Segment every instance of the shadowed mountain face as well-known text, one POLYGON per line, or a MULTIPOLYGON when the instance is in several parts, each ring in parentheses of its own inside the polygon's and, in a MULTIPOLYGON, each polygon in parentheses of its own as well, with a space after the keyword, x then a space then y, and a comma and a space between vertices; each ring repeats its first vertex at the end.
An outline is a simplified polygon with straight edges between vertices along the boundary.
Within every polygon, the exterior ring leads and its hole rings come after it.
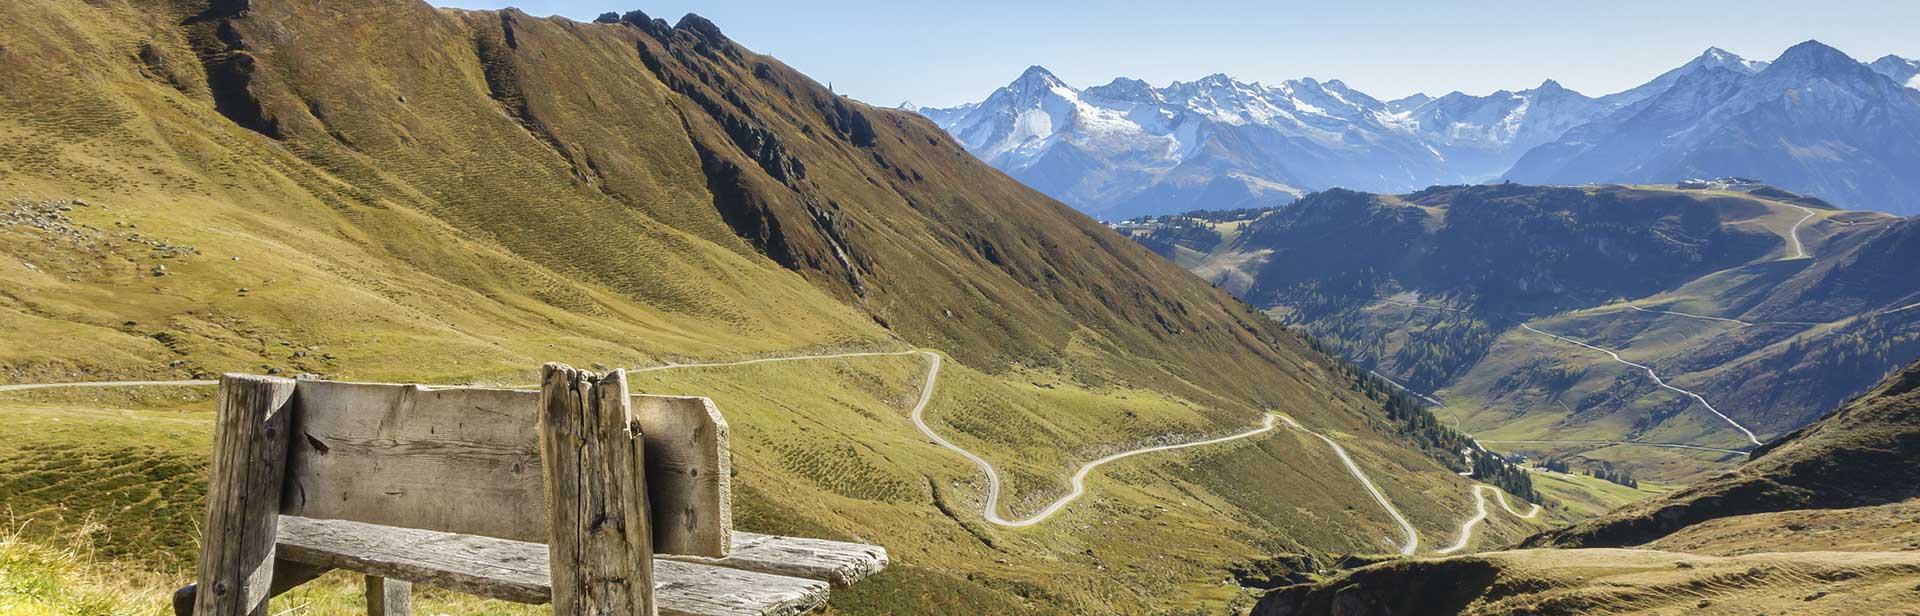
POLYGON ((1637 614, 1719 609, 1807 614, 1896 613, 1900 606, 1920 605, 1920 560, 1912 516, 1920 491, 1920 467, 1911 462, 1920 454, 1920 364, 1915 362, 1817 422, 1767 444, 1733 472, 1669 494, 1625 506, 1606 516, 1531 537, 1519 549, 1446 559, 1406 561, 1363 567, 1321 583, 1283 588, 1264 597, 1251 613, 1263 616, 1318 614, 1637 614))
POLYGON ((1920 92, 1899 79, 1897 61, 1880 64, 1887 76, 1831 47, 1810 41, 1792 48, 1757 73, 1711 68, 1684 74, 1665 91, 1567 133, 1555 143, 1529 152, 1505 177, 1531 183, 1576 183, 1598 181, 1641 183, 1730 176, 1759 178, 1789 189, 1822 196, 1849 207, 1904 213, 1920 212, 1920 181, 1906 171, 1920 166, 1920 92))
MULTIPOLYGON (((696 15, 670 27, 636 12, 626 24, 585 24, 518 13, 441 10, 411 1, 353 0, 346 2, 255 2, 242 19, 199 17, 183 25, 158 24, 152 37, 119 34, 84 51, 127 54, 133 64, 68 66, 65 76, 36 75, 60 50, 23 39, 1 50, 16 97, 38 93, 15 135, 57 124, 104 133, 143 119, 139 104, 171 108, 159 119, 183 126, 222 120, 249 131, 218 131, 228 161, 261 150, 300 170, 240 179, 211 196, 239 201, 270 200, 285 190, 311 195, 353 242, 402 250, 422 236, 452 235, 542 272, 478 278, 459 260, 408 254, 420 273, 620 319, 644 320, 633 309, 579 296, 574 281, 648 304, 647 309, 755 330, 784 319, 824 321, 797 303, 790 312, 751 297, 795 293, 798 278, 861 315, 842 328, 849 343, 884 329, 984 368, 1061 364, 1068 346, 1081 341, 1195 374, 1254 374, 1244 367, 1278 361, 1294 342, 1236 303, 1090 220, 976 162, 926 119, 840 98, 782 63, 740 47, 696 15), (114 101, 107 116, 80 117, 92 100, 128 97, 87 80, 137 76, 140 101, 114 101), (198 116, 203 100, 225 118, 198 116), (62 97, 78 109, 49 108, 62 97)), ((64 23, 16 6, 16 19, 45 29, 64 23)))
MULTIPOLYGON (((1719 182, 1689 188, 1604 186, 1580 188, 1513 185, 1439 187, 1400 196, 1327 190, 1287 207, 1255 212, 1201 212, 1128 228, 1135 237, 1207 278, 1315 335, 1354 361, 1449 402, 1447 410, 1478 438, 1497 441, 1642 441, 1742 449, 1753 446, 1741 427, 1764 439, 1806 425, 1920 351, 1920 287, 1901 264, 1920 237, 1920 220, 1833 209, 1824 202, 1755 183, 1719 182), (1702 396, 1714 411, 1685 393, 1664 388, 1637 369, 1573 341, 1619 352, 1628 361, 1652 367, 1667 383, 1702 396)), ((1710 452, 1669 459, 1669 453, 1534 443, 1498 446, 1537 455, 1585 455, 1592 462, 1655 470, 1671 481, 1728 461, 1710 452)))
MULTIPOLYGON (((1023 518, 1068 493, 1074 468, 1117 451, 1244 432, 1281 408, 1306 426, 1343 434, 1343 446, 1415 524, 1446 527, 1469 492, 1454 448, 1431 455, 1382 410, 1384 395, 1260 314, 1111 230, 980 162, 926 118, 849 101, 770 57, 747 50, 695 15, 671 25, 636 12, 601 24, 534 18, 517 11, 452 11, 409 0, 203 2, 38 0, 0 6, 0 381, 10 384, 189 379, 231 371, 443 384, 526 385, 543 361, 610 367, 922 347, 948 355, 936 384, 917 354, 632 373, 636 390, 711 396, 732 423, 741 529, 859 540, 894 549, 896 567, 868 586, 835 596, 848 613, 892 613, 903 596, 934 613, 1153 611, 1193 583, 1215 588, 1221 570, 1279 549, 1311 554, 1388 549, 1397 528, 1322 441, 1292 430, 1127 461, 1126 473, 1095 473, 1085 495, 1045 524, 1011 530, 982 521, 983 475, 965 458, 930 443, 907 416, 922 391, 933 390, 923 418, 939 433, 1001 468, 1003 515, 1023 518), (1196 555, 1159 560, 1148 548, 1196 555)), ((97 398, 64 390, 0 395, 0 502, 32 510, 37 528, 99 514, 168 537, 167 555, 191 557, 199 495, 144 479, 147 470, 203 467, 212 403, 157 389, 140 393, 181 405, 180 429, 131 430, 97 398), (165 494, 124 509, 122 481, 165 494), (122 438, 69 445, 73 425, 122 438), (116 460, 113 473, 87 471, 94 460, 116 460), (123 457, 158 450, 165 460, 123 457)), ((115 557, 154 546, 124 541, 115 557)))
POLYGON ((1621 547, 1643 544, 1706 521, 1752 514, 1811 509, 1847 509, 1897 503, 1920 497, 1920 466, 1912 463, 1920 453, 1920 362, 1896 372, 1868 393, 1850 401, 1822 419, 1756 449, 1750 461, 1728 474, 1715 477, 1665 496, 1630 505, 1602 517, 1530 538, 1522 544, 1528 547, 1621 547))
POLYGON ((1892 55, 1887 55, 1873 62, 1870 66, 1874 71, 1883 75, 1897 83, 1909 88, 1920 89, 1920 60, 1914 60, 1892 55))
POLYGON ((1535 184, 1670 183, 1696 178, 1745 177, 1824 197, 1846 207, 1906 214, 1920 212, 1912 170, 1920 163, 1920 95, 1914 61, 1889 55, 1868 66, 1813 40, 1790 49, 1773 62, 1747 60, 1717 47, 1630 90, 1592 98, 1548 80, 1535 88, 1476 96, 1459 93, 1381 101, 1333 80, 1298 79, 1270 86, 1215 75, 1162 88, 1124 77, 1104 86, 1075 89, 1037 66, 981 102, 948 109, 914 108, 957 136, 969 151, 1024 182, 1096 216, 1111 220, 1204 209, 1220 210, 1273 205, 1305 192, 1335 188, 1396 193, 1436 184, 1477 183, 1499 178, 1535 184))
POLYGON ((1103 86, 1074 89, 1041 67, 1035 67, 978 103, 947 109, 913 108, 950 132, 978 157, 1041 191, 1105 219, 1202 209, 1227 209, 1280 203, 1309 190, 1336 186, 1368 190, 1394 190, 1432 184, 1487 180, 1505 171, 1521 153, 1634 99, 1628 93, 1598 101, 1548 81, 1536 88, 1477 96, 1455 92, 1439 97, 1382 102, 1339 81, 1291 80, 1273 86, 1241 82, 1220 74, 1159 87, 1123 77, 1103 86))

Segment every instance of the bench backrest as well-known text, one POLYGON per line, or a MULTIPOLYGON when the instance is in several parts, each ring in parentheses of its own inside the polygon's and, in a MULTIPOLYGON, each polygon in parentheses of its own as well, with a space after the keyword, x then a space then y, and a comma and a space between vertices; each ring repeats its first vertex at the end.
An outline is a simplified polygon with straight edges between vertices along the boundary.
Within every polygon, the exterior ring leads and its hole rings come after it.
MULTIPOLYGON (((549 532, 539 441, 540 391, 433 387, 303 380, 295 386, 282 514, 546 543, 549 532)), ((731 542, 730 463, 728 426, 709 399, 695 397, 633 395, 630 407, 642 433, 655 553, 724 557, 731 542)))

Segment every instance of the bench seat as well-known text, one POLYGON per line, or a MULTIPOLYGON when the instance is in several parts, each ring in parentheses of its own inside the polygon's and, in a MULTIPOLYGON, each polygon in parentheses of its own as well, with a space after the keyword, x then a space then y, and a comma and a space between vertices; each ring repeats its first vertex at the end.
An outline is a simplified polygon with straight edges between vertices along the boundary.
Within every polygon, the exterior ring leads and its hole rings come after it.
MULTIPOLYGON (((279 559, 423 584, 503 600, 533 604, 547 604, 551 596, 548 548, 544 544, 326 519, 280 516, 277 543, 279 559)), ((831 585, 845 585, 882 569, 888 561, 883 548, 850 543, 734 533, 733 552, 723 560, 657 556, 654 565, 654 583, 659 614, 695 616, 781 616, 805 613, 825 605, 831 585)))
POLYGON ((817 539, 777 536, 735 531, 732 535, 729 556, 719 559, 673 555, 657 555, 656 559, 669 559, 829 582, 834 588, 845 587, 881 571, 889 562, 887 553, 882 546, 817 539))

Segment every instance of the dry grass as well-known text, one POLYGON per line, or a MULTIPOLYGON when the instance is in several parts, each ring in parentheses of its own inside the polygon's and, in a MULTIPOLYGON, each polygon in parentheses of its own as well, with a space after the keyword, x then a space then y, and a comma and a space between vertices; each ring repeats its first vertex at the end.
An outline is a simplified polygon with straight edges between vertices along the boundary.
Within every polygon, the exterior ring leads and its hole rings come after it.
MULTIPOLYGON (((231 26, 257 64, 243 98, 275 123, 247 122, 211 93, 234 83, 219 23, 189 19, 204 3, 163 0, 27 0, 0 3, 0 202, 41 224, 0 225, 0 381, 16 383, 179 378, 233 371, 438 383, 529 383, 543 361, 612 366, 842 349, 938 348, 952 357, 931 419, 1008 471, 1012 515, 1054 498, 1078 463, 1159 437, 1237 432, 1272 407, 1350 439, 1352 451, 1422 527, 1450 528, 1470 506, 1464 482, 1391 437, 1373 404, 1329 377, 1326 360, 1220 291, 976 161, 925 120, 844 100, 775 60, 683 30, 660 38, 631 27, 437 9, 412 0, 261 3, 231 26), (871 144, 854 145, 836 111, 857 112, 876 132, 871 144), (767 169, 806 167, 777 179, 767 169)), ((1279 436, 1113 464, 1058 522, 1026 531, 985 527, 974 513, 982 481, 967 463, 927 444, 903 418, 923 374, 915 358, 636 375, 636 388, 713 396, 735 426, 741 526, 755 530, 874 541, 894 550, 897 569, 841 598, 847 612, 885 613, 888 599, 935 591, 949 613, 1150 610, 1183 592, 1220 606, 1239 592, 1217 586, 1228 564, 1280 550, 1371 551, 1389 531, 1323 449, 1279 436)), ((0 419, 0 501, 34 523, 25 536, 50 543, 94 516, 102 558, 176 576, 192 558, 212 410, 205 401, 95 390, 6 396, 0 419)))

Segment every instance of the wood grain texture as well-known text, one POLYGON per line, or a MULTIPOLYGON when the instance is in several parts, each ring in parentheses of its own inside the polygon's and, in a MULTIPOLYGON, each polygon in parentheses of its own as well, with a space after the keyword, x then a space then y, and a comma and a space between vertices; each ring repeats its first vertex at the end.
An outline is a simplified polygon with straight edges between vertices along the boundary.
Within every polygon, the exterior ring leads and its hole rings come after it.
POLYGON ((732 544, 730 435, 728 425, 710 400, 697 397, 637 396, 632 399, 634 413, 645 439, 647 485, 651 501, 655 552, 661 554, 677 554, 719 558, 727 556, 732 544))
POLYGON ((620 615, 651 616, 656 613, 652 580, 653 558, 652 537, 644 471, 644 441, 632 414, 624 370, 615 370, 604 377, 559 364, 543 366, 539 429, 550 534, 548 545, 553 609, 556 615, 620 615))
POLYGON ((467 388, 431 389, 422 386, 301 381, 283 514, 356 521, 545 543, 548 531, 538 447, 537 392, 467 388))
MULTIPOLYGON (((537 543, 382 526, 342 520, 317 520, 284 515, 280 519, 279 551, 284 559, 423 584, 485 597, 530 604, 547 603, 551 595, 548 546, 537 543)), ((661 559, 654 561, 654 587, 659 613, 671 616, 785 616, 805 613, 824 605, 831 591, 827 582, 661 559)))
POLYGON ((674 560, 706 564, 749 571, 825 581, 836 587, 845 587, 881 571, 889 564, 888 554, 882 546, 815 539, 777 536, 735 531, 729 556, 722 558, 708 558, 684 556, 662 556, 674 560))
MULTIPOLYGON (((354 521, 545 543, 548 529, 538 438, 539 392, 475 388, 431 388, 413 385, 299 381, 283 514, 354 521)), ((731 527, 729 433, 725 421, 707 398, 635 395, 630 398, 645 441, 648 494, 654 506, 656 552, 710 556, 724 555, 731 527)))
POLYGON ((364 577, 365 589, 369 616, 409 616, 411 612, 412 590, 412 582, 369 575, 364 577))
POLYGON ((213 457, 209 474, 206 515, 204 519, 194 613, 200 616, 260 616, 265 614, 274 576, 276 520, 284 481, 294 384, 293 380, 245 375, 224 375, 220 381, 213 457))
MULTIPOLYGON (((315 579, 332 569, 328 567, 288 560, 280 556, 276 546, 276 555, 269 594, 270 597, 277 597, 292 589, 315 579)), ((190 584, 176 591, 173 602, 175 616, 192 616, 197 598, 198 584, 190 584)))

